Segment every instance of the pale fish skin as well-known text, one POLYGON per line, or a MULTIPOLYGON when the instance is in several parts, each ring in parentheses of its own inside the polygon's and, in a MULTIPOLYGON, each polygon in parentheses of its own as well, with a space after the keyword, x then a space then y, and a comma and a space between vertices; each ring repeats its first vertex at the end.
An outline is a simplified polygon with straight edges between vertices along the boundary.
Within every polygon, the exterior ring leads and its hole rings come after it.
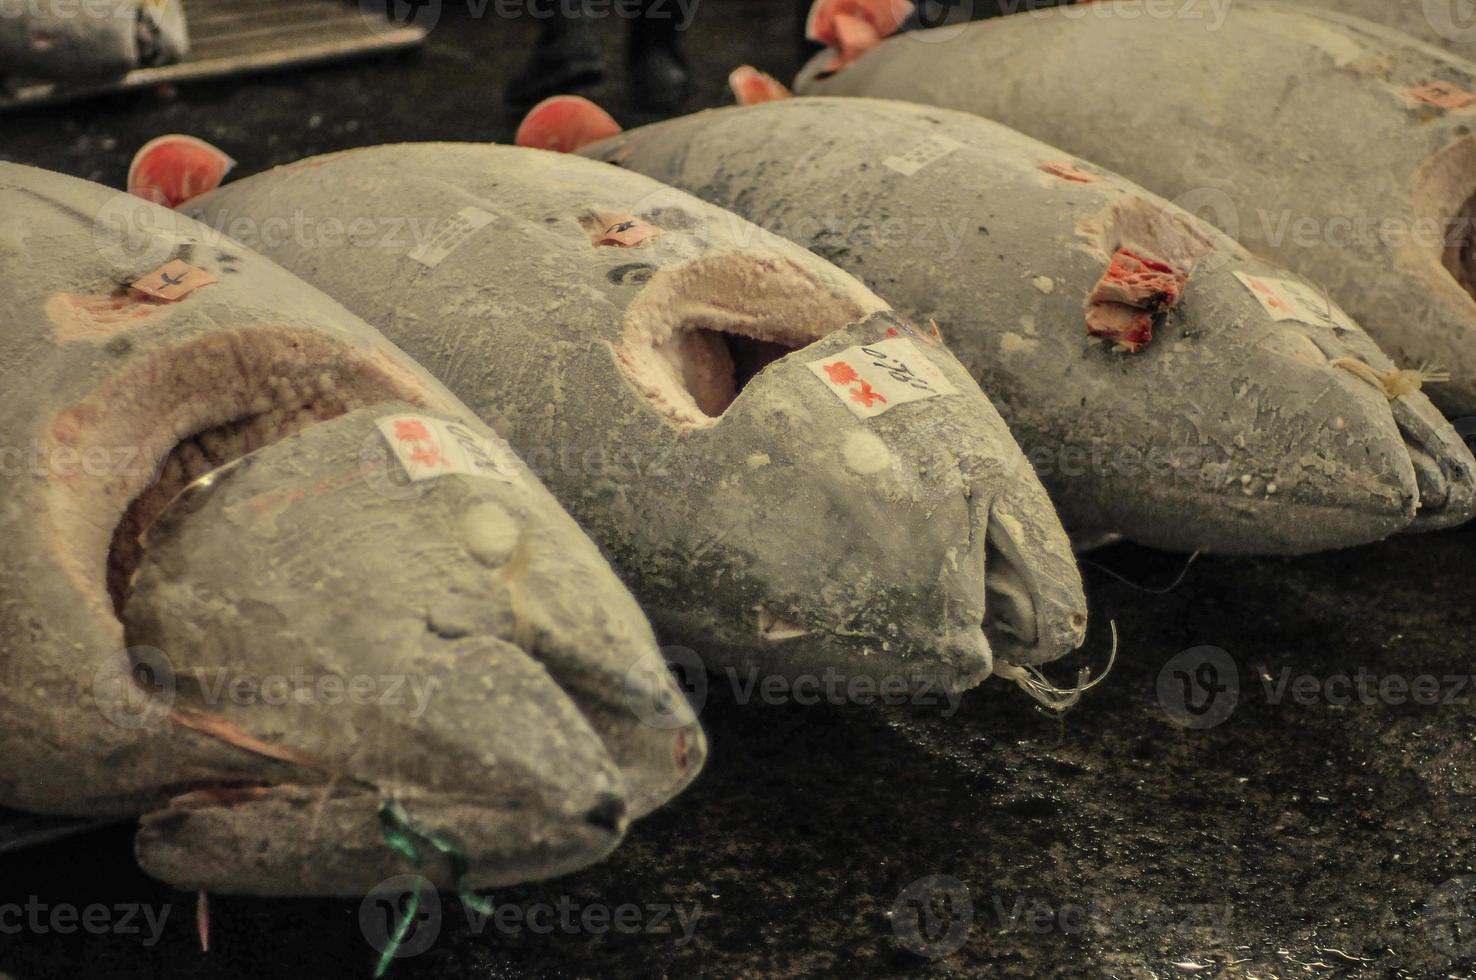
POLYGON ((922 690, 963 690, 996 672, 995 658, 1016 668, 1055 659, 1080 645, 1087 624, 1079 573, 1053 505, 999 416, 959 362, 928 334, 897 317, 863 284, 805 250, 677 190, 588 160, 518 147, 466 144, 415 144, 362 149, 308 160, 241 180, 185 206, 211 226, 244 234, 291 218, 310 231, 250 242, 381 329, 503 433, 610 557, 666 641, 692 647, 712 670, 735 669, 792 679, 833 673, 922 690), (898 403, 871 417, 859 416, 820 370, 886 341, 951 392, 898 403), (351 229, 330 244, 310 233, 326 224, 351 229), (747 380, 731 358, 760 369, 747 380))
POLYGON ((108 0, 104 2, 42 3, 31 0, 8 0, 0 5, 0 64, 8 74, 63 81, 96 80, 124 74, 134 69, 177 62, 189 52, 189 34, 182 0, 108 0))
MULTIPOLYGON (((1112 536, 1183 551, 1285 555, 1362 544, 1402 530, 1447 526, 1468 520, 1476 505, 1471 453, 1438 411, 1418 390, 1397 397, 1333 362, 1343 359, 1391 372, 1395 367, 1355 322, 1276 320, 1239 276, 1295 281, 1322 304, 1321 291, 1239 246, 1229 237, 1131 182, 991 121, 962 113, 895 101, 809 97, 715 110, 637 128, 579 151, 672 184, 794 240, 852 272, 916 322, 932 322, 1000 410, 1043 478, 1072 534, 1085 542, 1112 536), (1163 316, 1150 343, 1134 354, 1087 334, 1084 306, 1116 249, 1125 246, 1190 272, 1181 301, 1163 316)), ((880 51, 840 74, 842 80, 880 51)))
POLYGON ((447 888, 522 881, 564 873, 608 855, 632 819, 679 791, 696 774, 705 751, 701 730, 668 674, 649 624, 592 542, 503 442, 415 362, 347 310, 265 260, 177 213, 82 180, 0 163, 0 272, 9 293, 0 334, 0 596, 0 639, 6 683, 0 686, 0 805, 59 816, 143 816, 136 852, 143 868, 177 887, 266 895, 359 894, 387 876, 418 871, 447 888), (451 473, 412 484, 400 479, 379 419, 406 415, 470 427, 499 456, 505 479, 451 473), (307 705, 231 695, 233 681, 407 674, 402 697, 307 705), (381 810, 393 803, 416 829, 455 841, 462 875, 438 852, 418 868, 382 840, 381 810), (166 303, 130 288, 162 286, 161 268, 177 260, 215 280, 166 303), (678 705, 663 729, 636 710, 641 698, 678 705), (231 510, 234 493, 267 506, 231 510), (431 595, 461 596, 462 606, 430 603, 431 595), (140 669, 155 683, 152 694, 133 683, 140 669), (316 533, 319 547, 304 552, 294 542, 316 533), (505 562, 491 543, 512 542, 505 562))
POLYGON ((1476 415, 1476 310, 1468 246, 1476 237, 1471 201, 1476 193, 1476 64, 1366 21, 1263 0, 1238 0, 1222 9, 1203 4, 1146 7, 1138 0, 1111 0, 1046 10, 889 38, 832 77, 818 78, 818 58, 796 81, 797 94, 892 98, 966 111, 995 120, 1108 168, 1209 219, 1254 252, 1325 288, 1401 368, 1448 371, 1451 380, 1425 388, 1432 401, 1453 419, 1476 415))

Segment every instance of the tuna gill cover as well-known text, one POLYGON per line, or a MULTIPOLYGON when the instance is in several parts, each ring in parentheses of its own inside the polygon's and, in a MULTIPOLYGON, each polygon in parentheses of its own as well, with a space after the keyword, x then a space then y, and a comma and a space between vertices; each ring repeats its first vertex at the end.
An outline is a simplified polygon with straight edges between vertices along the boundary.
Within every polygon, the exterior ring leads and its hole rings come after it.
POLYGON ((145 815, 137 853, 146 869, 177 886, 262 894, 355 894, 413 865, 381 839, 385 809, 449 849, 418 870, 440 884, 474 887, 558 874, 600 858, 617 843, 628 821, 682 789, 702 763, 704 738, 667 672, 646 619, 594 546, 509 448, 403 352, 327 297, 202 225, 134 197, 35 168, 0 163, 0 271, 8 290, 0 354, 0 650, 7 682, 0 686, 0 804, 62 815, 145 815), (649 723, 645 702, 675 705, 662 726, 649 723))
POLYGON ((1384 382, 1396 369, 1358 325, 1307 282, 1247 253, 1229 237, 1132 183, 988 120, 947 110, 873 99, 800 98, 705 112, 636 129, 580 151, 675 185, 799 243, 858 276, 911 319, 932 323, 994 401, 1048 487, 1073 535, 1088 540, 1115 533, 1158 547, 1222 552, 1293 553, 1366 543, 1407 527, 1422 529, 1464 522, 1476 508, 1475 461, 1453 428, 1417 388, 1392 397, 1384 382))
POLYGON ((934 339, 897 316, 859 282, 809 252, 677 190, 588 160, 513 146, 421 144, 371 148, 312 159, 237 182, 185 206, 212 226, 239 235, 382 329, 505 435, 611 557, 664 637, 698 649, 712 668, 755 669, 789 678, 831 672, 962 689, 997 671, 1018 679, 1024 666, 1054 659, 1081 644, 1086 619, 1079 575, 1054 509, 1003 423, 965 369, 934 339))

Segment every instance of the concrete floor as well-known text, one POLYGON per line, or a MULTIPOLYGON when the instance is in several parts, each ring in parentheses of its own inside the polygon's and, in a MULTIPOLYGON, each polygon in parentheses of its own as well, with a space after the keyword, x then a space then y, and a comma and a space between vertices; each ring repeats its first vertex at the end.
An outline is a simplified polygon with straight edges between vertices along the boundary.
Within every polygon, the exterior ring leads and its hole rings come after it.
MULTIPOLYGON (((495 893, 495 904, 524 912, 548 905, 554 931, 470 921, 449 897, 429 950, 395 963, 391 977, 785 977, 821 974, 1046 977, 1463 977, 1476 970, 1476 656, 1476 529, 1294 560, 1201 559, 1167 595, 1140 591, 1113 578, 1104 567, 1152 587, 1172 581, 1184 559, 1123 545, 1091 555, 1085 570, 1097 628, 1080 662, 1101 663, 1110 619, 1122 635, 1122 652, 1112 680, 1059 720, 997 681, 967 696, 957 711, 739 703, 728 679, 710 679, 703 714, 713 748, 706 772, 680 800, 639 824, 611 859, 576 876, 495 893), (563 927, 591 906, 634 906, 632 932, 563 927), (1379 684, 1434 684, 1442 704, 1378 694, 1379 684), (1197 706, 1203 681, 1218 690, 1204 715, 1182 713, 1184 682, 1197 706), (696 917, 690 940, 663 906, 696 917)), ((402 139, 507 139, 516 121, 499 96, 534 33, 529 20, 476 20, 449 2, 422 55, 0 117, 0 156, 120 185, 134 147, 160 132, 193 132, 236 156, 242 173, 335 149, 402 139)), ((0 972, 19 978, 368 976, 374 963, 356 902, 213 899, 213 951, 202 955, 194 942, 194 900, 144 878, 131 864, 129 829, 117 828, 0 860, 0 903, 143 903, 170 911, 158 943, 138 935, 0 931, 0 972)), ((726 71, 745 60, 786 78, 801 57, 788 0, 705 0, 689 39, 699 84, 693 106, 723 103, 726 71)), ((592 93, 627 124, 641 123, 613 82, 592 93)))

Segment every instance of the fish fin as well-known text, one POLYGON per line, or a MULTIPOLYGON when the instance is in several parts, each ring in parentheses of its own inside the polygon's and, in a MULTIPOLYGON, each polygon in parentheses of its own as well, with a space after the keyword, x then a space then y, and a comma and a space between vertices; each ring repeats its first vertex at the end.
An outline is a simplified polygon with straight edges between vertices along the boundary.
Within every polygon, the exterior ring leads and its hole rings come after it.
POLYGON ((618 135, 623 129, 607 112, 586 98, 569 95, 560 95, 545 99, 530 110, 520 124, 514 142, 519 146, 571 153, 586 145, 618 135))
POLYGON ((182 134, 170 134, 152 139, 137 151, 130 164, 126 184, 128 193, 174 209, 188 200, 218 188, 237 161, 216 147, 195 137, 182 134))
POLYGON ((793 93, 775 78, 748 65, 742 65, 731 72, 728 78, 728 84, 739 105, 750 105, 793 97, 793 93))

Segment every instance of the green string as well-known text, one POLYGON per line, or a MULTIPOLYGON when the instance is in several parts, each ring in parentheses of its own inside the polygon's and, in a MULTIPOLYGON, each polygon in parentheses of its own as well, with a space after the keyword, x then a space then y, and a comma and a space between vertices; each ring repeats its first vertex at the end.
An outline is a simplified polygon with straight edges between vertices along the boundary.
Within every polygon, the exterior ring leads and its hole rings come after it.
MULTIPOLYGON (((425 843, 446 857, 461 901, 483 916, 490 916, 494 909, 493 903, 488 899, 462 887, 461 883, 469 868, 469 863, 463 851, 444 835, 422 832, 414 826, 399 800, 387 799, 379 813, 382 837, 387 846, 419 869, 424 861, 417 841, 425 843)), ((376 980, 384 976, 404 941, 421 904, 420 891, 424 878, 419 878, 405 913, 383 950, 374 973, 376 980)))

